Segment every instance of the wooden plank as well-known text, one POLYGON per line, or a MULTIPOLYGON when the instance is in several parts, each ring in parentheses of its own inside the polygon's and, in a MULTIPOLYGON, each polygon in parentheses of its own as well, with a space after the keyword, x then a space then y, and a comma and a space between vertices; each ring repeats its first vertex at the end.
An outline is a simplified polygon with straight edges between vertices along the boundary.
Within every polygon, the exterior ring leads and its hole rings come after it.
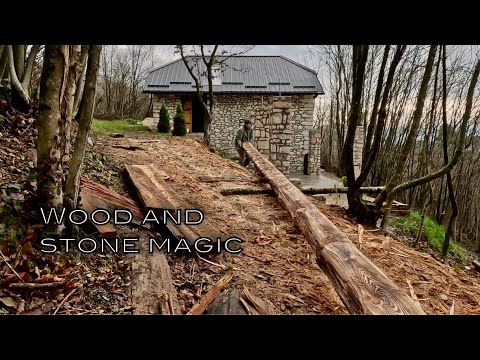
POLYGON ((121 195, 116 192, 90 180, 82 177, 81 180, 81 192, 80 194, 81 198, 88 196, 95 199, 95 200, 90 199, 90 202, 94 202, 98 204, 97 207, 105 209, 112 213, 116 209, 124 209, 128 210, 132 213, 133 217, 132 223, 140 226, 145 216, 145 213, 138 203, 126 197, 121 195))
POLYGON ((192 131, 192 99, 190 98, 185 98, 183 105, 183 107, 185 118, 185 123, 188 133, 191 133, 192 131))
POLYGON ((162 175, 155 165, 152 164, 148 165, 124 165, 129 177, 134 185, 138 195, 145 209, 163 209, 174 210, 184 208, 182 201, 171 192, 167 190, 167 186, 162 178, 162 175))
POLYGON ((327 276, 350 313, 358 314, 425 314, 420 305, 415 302, 399 287, 395 284, 349 240, 347 236, 342 232, 296 187, 272 164, 249 143, 244 143, 243 147, 257 168, 268 181, 283 206, 290 214, 294 221, 316 253, 317 263, 327 276))
POLYGON ((229 272, 221 278, 205 295, 200 301, 191 308, 187 315, 201 315, 205 311, 208 306, 215 298, 225 286, 229 283, 233 276, 233 272, 229 272))
MULTIPOLYGON (((95 206, 94 198, 85 193, 82 197, 80 207, 83 210, 88 213, 90 222, 96 229, 98 233, 101 238, 110 239, 115 239, 117 234, 117 230, 112 224, 108 223, 104 225, 100 225, 96 224, 91 221, 91 214, 97 209, 102 207, 95 206)), ((99 213, 96 216, 97 221, 102 221, 106 219, 101 217, 106 215, 99 213)))
MULTIPOLYGON (((171 190, 163 179, 160 172, 154 164, 148 165, 124 165, 127 171, 130 179, 136 189, 138 195, 143 205, 146 210, 159 210, 155 215, 163 220, 163 210, 170 210, 187 209, 191 207, 182 200, 171 190)), ((190 226, 184 224, 183 222, 178 226, 171 221, 166 221, 166 228, 174 238, 178 240, 184 238, 191 247, 195 241, 202 237, 190 226)))

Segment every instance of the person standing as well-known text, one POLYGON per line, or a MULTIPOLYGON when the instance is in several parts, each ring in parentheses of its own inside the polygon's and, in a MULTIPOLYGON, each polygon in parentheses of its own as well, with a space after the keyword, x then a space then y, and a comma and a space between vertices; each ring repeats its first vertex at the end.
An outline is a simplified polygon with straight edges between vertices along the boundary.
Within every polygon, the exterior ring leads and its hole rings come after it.
POLYGON ((250 160, 246 154, 245 150, 243 148, 243 143, 248 142, 253 143, 254 137, 253 125, 252 120, 246 119, 243 126, 240 127, 237 131, 235 141, 235 145, 236 149, 239 154, 239 164, 245 167, 250 163, 250 160))

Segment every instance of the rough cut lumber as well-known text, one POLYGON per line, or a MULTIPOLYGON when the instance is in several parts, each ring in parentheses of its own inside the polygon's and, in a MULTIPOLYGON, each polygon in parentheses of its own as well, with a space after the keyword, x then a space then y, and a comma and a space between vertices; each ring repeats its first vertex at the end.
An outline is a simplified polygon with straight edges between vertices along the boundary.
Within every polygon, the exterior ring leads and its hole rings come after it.
MULTIPOLYGON (((153 164, 148 165, 125 165, 126 170, 131 181, 134 186, 143 205, 146 210, 153 210, 158 218, 163 222, 163 210, 173 210, 193 208, 184 203, 168 186, 162 176, 162 172, 153 164), (160 210, 157 212, 154 210, 160 210)), ((168 220, 166 222, 166 229, 172 237, 178 240, 184 238, 189 245, 193 246, 196 240, 202 237, 190 226, 184 224, 183 221, 179 226, 168 220)))
POLYGON ((173 282, 169 265, 165 255, 163 251, 155 251, 149 254, 146 242, 140 242, 140 253, 131 256, 132 262, 132 301, 135 307, 133 311, 134 315, 157 314, 181 314, 181 309, 173 282))
POLYGON ((221 278, 204 296, 201 300, 190 309, 187 315, 201 315, 205 311, 208 306, 216 297, 225 286, 229 283, 233 276, 233 272, 229 272, 221 278))
MULTIPOLYGON (((258 194, 275 194, 274 189, 258 189, 236 188, 228 189, 221 190, 221 195, 235 195, 258 194)), ((322 194, 326 194, 347 193, 349 188, 304 188, 299 190, 305 194, 311 195, 322 194)), ((362 193, 372 194, 381 192, 383 189, 383 187, 363 187, 358 190, 362 193)))
POLYGON ((244 148, 254 164, 264 177, 268 179, 270 185, 281 202, 316 253, 317 263, 328 277, 349 312, 353 314, 425 314, 420 305, 415 302, 400 288, 396 285, 349 240, 347 236, 342 232, 297 188, 272 164, 264 157, 249 143, 244 143, 244 148))
POLYGON ((208 183, 221 182, 243 182, 262 183, 266 182, 266 179, 262 178, 255 177, 233 176, 200 176, 199 179, 200 181, 208 183))
MULTIPOLYGON (((88 213, 88 217, 89 221, 97 231, 99 237, 107 239, 115 239, 117 234, 116 228, 110 223, 102 225, 95 224, 92 220, 91 215, 95 210, 99 209, 101 205, 95 204, 95 199, 87 194, 84 194, 81 199, 80 204, 81 209, 88 213)), ((103 221, 106 219, 102 218, 105 214, 99 213, 96 216, 97 221, 103 221)))
POLYGON ((105 209, 113 213, 114 209, 124 209, 129 210, 133 216, 132 224, 140 225, 145 217, 145 213, 141 206, 133 200, 121 195, 114 191, 90 180, 82 176, 81 181, 81 198, 89 197, 91 202, 98 204, 97 207, 105 209))

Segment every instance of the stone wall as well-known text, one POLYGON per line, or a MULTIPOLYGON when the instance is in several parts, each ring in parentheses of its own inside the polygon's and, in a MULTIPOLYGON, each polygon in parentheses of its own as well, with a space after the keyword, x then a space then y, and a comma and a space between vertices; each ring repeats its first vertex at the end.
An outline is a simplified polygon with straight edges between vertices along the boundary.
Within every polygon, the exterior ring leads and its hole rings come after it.
POLYGON ((291 120, 292 116, 291 107, 292 105, 290 96, 280 96, 274 98, 269 119, 268 120, 266 126, 270 130, 269 145, 269 161, 278 168, 283 174, 287 175, 291 172, 292 144, 292 125, 291 120))
POLYGON ((356 178, 360 175, 362 164, 362 157, 364 141, 364 130, 363 126, 357 126, 356 132, 355 135, 353 153, 354 168, 355 178, 356 178))
MULTIPOLYGON (((216 114, 211 127, 212 145, 234 157, 238 156, 234 144, 236 132, 245 119, 251 119, 254 123, 255 140, 254 145, 262 154, 268 156, 270 152, 270 129, 266 125, 272 113, 272 105, 277 96, 272 95, 226 94, 216 95, 216 114)), ((314 99, 312 95, 294 95, 288 97, 289 111, 288 126, 292 129, 281 135, 290 137, 289 164, 288 168, 290 172, 303 172, 304 155, 309 153, 309 131, 313 129, 313 119, 314 99)), ((166 95, 160 94, 155 94, 153 100, 153 121, 149 120, 148 126, 156 127, 159 117, 159 112, 163 101, 166 101, 172 123, 175 114, 177 101, 181 101, 181 95, 171 94, 166 95)))
MULTIPOLYGON (((178 102, 182 103, 182 96, 175 94, 169 94, 165 95, 161 94, 155 94, 153 98, 153 112, 152 116, 153 120, 151 126, 156 128, 159 120, 159 114, 163 103, 165 102, 170 118, 170 123, 173 124, 173 119, 176 113, 176 107, 178 102)), ((144 124, 150 127, 150 124, 144 124)))
POLYGON ((255 117, 256 110, 262 109, 264 104, 268 103, 268 96, 236 94, 223 94, 215 96, 216 102, 216 114, 211 126, 211 139, 213 146, 226 152, 233 157, 238 156, 234 144, 234 142, 237 130, 243 125, 245 119, 251 119, 254 123, 255 137, 255 141, 254 145, 257 146, 257 136, 261 134, 257 130, 257 124, 255 117))
POLYGON ((303 172, 304 164, 304 155, 309 153, 309 131, 313 129, 313 122, 314 100, 313 95, 292 95, 292 109, 293 111, 291 120, 293 133, 292 146, 291 168, 292 172, 303 172))
POLYGON ((309 147, 308 170, 308 175, 317 175, 320 173, 321 155, 320 147, 321 139, 321 132, 318 130, 309 130, 309 147))

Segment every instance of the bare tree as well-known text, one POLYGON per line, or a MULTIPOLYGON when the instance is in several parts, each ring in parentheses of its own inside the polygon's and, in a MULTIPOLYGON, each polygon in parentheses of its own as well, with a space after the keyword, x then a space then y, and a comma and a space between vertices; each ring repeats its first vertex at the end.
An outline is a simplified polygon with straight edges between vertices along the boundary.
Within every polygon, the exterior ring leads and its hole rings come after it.
POLYGON ((211 139, 210 135, 211 129, 211 124, 215 117, 215 99, 213 91, 213 81, 214 71, 222 71, 222 66, 226 66, 226 61, 231 57, 243 54, 251 50, 254 46, 247 46, 242 50, 235 52, 224 49, 219 49, 219 45, 208 46, 204 45, 199 45, 199 51, 193 46, 190 53, 194 56, 187 56, 185 45, 176 45, 176 49, 180 56, 195 84, 197 96, 205 111, 204 133, 203 142, 206 147, 211 148, 211 139), (203 84, 205 80, 208 83, 207 96, 204 100, 203 84))

